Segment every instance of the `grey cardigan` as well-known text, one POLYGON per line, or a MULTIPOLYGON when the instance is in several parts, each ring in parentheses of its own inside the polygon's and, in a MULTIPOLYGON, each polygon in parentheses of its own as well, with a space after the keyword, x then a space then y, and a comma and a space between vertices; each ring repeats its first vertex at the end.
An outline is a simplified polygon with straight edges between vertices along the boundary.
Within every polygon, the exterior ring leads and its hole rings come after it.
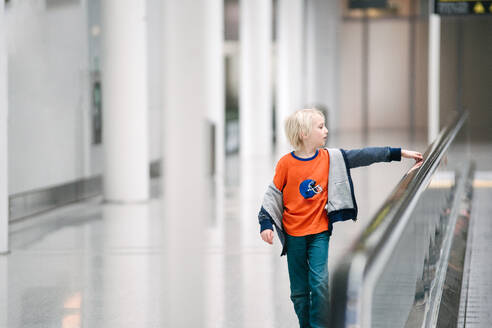
MULTIPOLYGON (((328 196, 325 208, 329 218, 329 231, 330 235, 332 231, 332 226, 334 222, 345 221, 350 219, 356 221, 358 211, 354 191, 353 184, 350 173, 351 168, 366 166, 378 162, 388 162, 394 160, 401 160, 401 148, 379 147, 367 147, 367 148, 351 150, 335 149, 331 148, 327 149, 329 153, 330 161, 328 185, 328 196)), ((282 191, 277 188, 272 181, 268 187, 265 193, 261 209, 258 215, 258 219, 260 224, 260 231, 267 229, 273 229, 273 224, 282 245, 282 251, 281 256, 286 254, 285 235, 283 228, 282 221, 284 208, 282 191)))

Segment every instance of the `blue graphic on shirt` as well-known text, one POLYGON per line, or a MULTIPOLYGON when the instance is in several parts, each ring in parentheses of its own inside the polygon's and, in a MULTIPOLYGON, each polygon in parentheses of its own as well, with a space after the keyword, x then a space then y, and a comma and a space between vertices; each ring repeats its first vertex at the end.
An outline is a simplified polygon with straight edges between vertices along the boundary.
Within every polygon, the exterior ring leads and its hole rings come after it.
POLYGON ((311 179, 307 179, 302 182, 299 187, 299 190, 302 196, 307 199, 312 197, 317 194, 322 192, 324 190, 323 189, 320 184, 316 185, 316 181, 311 179))

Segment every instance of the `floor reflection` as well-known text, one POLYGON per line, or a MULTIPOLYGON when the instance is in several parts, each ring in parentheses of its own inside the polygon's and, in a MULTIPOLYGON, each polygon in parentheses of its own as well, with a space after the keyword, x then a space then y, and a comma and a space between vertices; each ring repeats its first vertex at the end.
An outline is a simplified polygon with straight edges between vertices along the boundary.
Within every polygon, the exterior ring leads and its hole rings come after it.
POLYGON ((0 256, 0 327, 8 327, 8 321, 9 301, 8 294, 9 296, 8 273, 8 256, 0 256))
POLYGON ((145 204, 128 205, 114 204, 105 204, 102 209, 103 213, 102 227, 103 237, 103 249, 110 252, 109 256, 103 256, 100 270, 102 283, 101 304, 103 309, 101 326, 138 326, 144 323, 159 322, 158 314, 150 312, 152 308, 151 304, 153 291, 158 290, 158 285, 153 285, 160 282, 151 279, 151 275, 160 262, 153 261, 150 253, 154 245, 150 231, 159 228, 159 221, 152 223, 149 214, 149 206, 145 204))

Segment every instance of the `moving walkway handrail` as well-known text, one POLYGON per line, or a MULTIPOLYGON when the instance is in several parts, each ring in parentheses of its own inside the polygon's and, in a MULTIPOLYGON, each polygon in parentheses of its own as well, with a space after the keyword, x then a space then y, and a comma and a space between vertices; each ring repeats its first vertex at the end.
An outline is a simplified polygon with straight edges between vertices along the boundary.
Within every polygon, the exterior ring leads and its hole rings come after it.
POLYGON ((338 266, 334 275, 332 292, 331 327, 362 327, 363 323, 368 321, 367 312, 362 309, 363 304, 370 304, 372 292, 377 279, 399 239, 414 207, 421 194, 426 188, 439 165, 442 157, 468 117, 468 112, 456 113, 451 123, 441 131, 437 138, 428 148, 424 154, 424 162, 418 170, 410 170, 401 180, 374 216, 371 221, 338 266))

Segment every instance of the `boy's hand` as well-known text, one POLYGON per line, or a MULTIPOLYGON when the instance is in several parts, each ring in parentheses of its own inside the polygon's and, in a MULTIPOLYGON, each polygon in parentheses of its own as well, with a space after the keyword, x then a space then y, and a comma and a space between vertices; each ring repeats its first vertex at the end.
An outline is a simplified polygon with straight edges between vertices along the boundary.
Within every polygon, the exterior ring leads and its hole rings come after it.
POLYGON ((264 241, 270 244, 273 244, 273 239, 274 233, 273 235, 273 230, 268 229, 261 231, 261 237, 263 240, 264 241))
POLYGON ((423 157, 421 153, 415 151, 403 150, 402 148, 401 153, 401 155, 402 157, 414 159, 416 162, 414 166, 410 169, 408 173, 409 173, 415 170, 420 167, 423 163, 423 157))
POLYGON ((414 151, 406 150, 402 149, 401 152, 401 156, 405 158, 409 158, 414 159, 417 163, 423 160, 423 157, 421 153, 414 151))

